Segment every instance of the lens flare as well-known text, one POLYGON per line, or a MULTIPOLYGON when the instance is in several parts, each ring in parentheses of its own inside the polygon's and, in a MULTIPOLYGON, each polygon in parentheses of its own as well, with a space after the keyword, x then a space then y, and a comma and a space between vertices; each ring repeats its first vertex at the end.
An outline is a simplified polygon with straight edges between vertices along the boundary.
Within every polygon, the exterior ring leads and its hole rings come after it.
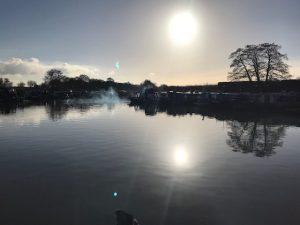
POLYGON ((120 64, 118 60, 115 64, 115 68, 118 70, 120 70, 120 64))

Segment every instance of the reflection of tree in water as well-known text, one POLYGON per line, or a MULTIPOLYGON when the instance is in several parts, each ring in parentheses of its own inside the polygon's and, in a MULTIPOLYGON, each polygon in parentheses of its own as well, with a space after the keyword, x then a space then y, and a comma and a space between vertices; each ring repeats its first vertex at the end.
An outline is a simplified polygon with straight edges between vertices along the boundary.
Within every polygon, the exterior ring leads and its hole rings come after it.
POLYGON ((93 106, 86 104, 75 104, 71 105, 58 102, 53 102, 55 103, 47 104, 46 107, 46 111, 50 119, 54 121, 60 120, 64 118, 69 112, 71 110, 76 110, 78 113, 83 114, 87 113, 91 108, 93 106))
POLYGON ((281 147, 283 143, 282 139, 284 138, 285 134, 285 130, 286 126, 282 125, 271 125, 264 122, 263 123, 253 122, 248 122, 228 121, 227 124, 231 130, 228 133, 229 140, 228 138, 227 143, 233 150, 233 151, 245 153, 254 153, 258 157, 272 156, 276 152, 274 151, 276 147, 281 147))
POLYGON ((0 105, 0 114, 9 115, 7 114, 12 114, 16 113, 17 109, 17 105, 0 105))
POLYGON ((48 104, 46 106, 46 111, 50 119, 53 119, 51 120, 56 121, 62 119, 67 113, 69 109, 69 106, 64 104, 60 104, 55 102, 54 103, 48 104))
POLYGON ((153 104, 149 104, 147 105, 146 105, 144 109, 146 117, 147 116, 152 116, 156 115, 159 111, 159 109, 157 105, 153 104))
POLYGON ((67 116, 67 114, 71 111, 77 112, 77 113, 81 114, 85 114, 89 112, 93 107, 97 106, 98 108, 106 106, 107 110, 111 111, 115 108, 115 104, 96 104, 98 105, 90 104, 79 104, 75 102, 70 104, 65 102, 55 101, 53 102, 49 102, 42 104, 34 104, 36 103, 28 104, 9 104, 1 105, 0 103, 0 115, 3 114, 5 115, 14 114, 19 110, 26 110, 27 107, 34 106, 38 106, 45 107, 47 115, 48 115, 49 119, 53 120, 54 121, 60 120, 67 116))
POLYGON ((146 116, 154 116, 158 113, 166 113, 167 115, 176 116, 184 116, 188 114, 192 115, 193 114, 197 114, 198 112, 197 107, 193 107, 193 106, 188 107, 184 105, 166 105, 160 104, 162 105, 157 104, 149 103, 151 104, 132 105, 128 105, 134 107, 134 110, 137 111, 141 110, 144 111, 146 116))
POLYGON ((80 114, 84 114, 88 112, 91 108, 91 106, 89 105, 78 105, 77 107, 73 107, 73 108, 78 109, 78 110, 80 114))

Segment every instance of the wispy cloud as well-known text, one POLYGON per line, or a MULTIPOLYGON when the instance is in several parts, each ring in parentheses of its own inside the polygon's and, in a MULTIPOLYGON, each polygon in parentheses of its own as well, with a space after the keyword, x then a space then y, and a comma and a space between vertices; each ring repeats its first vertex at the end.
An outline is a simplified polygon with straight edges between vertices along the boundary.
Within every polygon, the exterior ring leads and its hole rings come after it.
POLYGON ((77 76, 81 74, 85 74, 91 77, 95 77, 99 76, 100 72, 98 68, 90 66, 84 65, 72 64, 64 62, 42 63, 39 59, 35 58, 24 59, 20 58, 11 58, 2 62, 0 59, 0 76, 4 76, 10 79, 15 82, 31 80, 35 80, 41 82, 47 70, 54 68, 61 70, 66 75, 70 77, 77 76))

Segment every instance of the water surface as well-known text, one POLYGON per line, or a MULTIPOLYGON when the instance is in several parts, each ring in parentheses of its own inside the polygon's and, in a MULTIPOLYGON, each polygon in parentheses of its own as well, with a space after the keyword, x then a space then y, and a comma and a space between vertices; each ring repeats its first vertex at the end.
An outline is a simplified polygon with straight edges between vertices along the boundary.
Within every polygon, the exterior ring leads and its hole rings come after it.
POLYGON ((154 106, 144 107, 130 107, 125 104, 110 105, 56 104, 20 107, 2 107, 0 111, 0 185, 0 224, 13 225, 44 224, 58 224, 62 225, 77 224, 115 224, 114 213, 115 209, 124 209, 134 214, 142 225, 179 224, 265 225, 298 224, 300 205, 300 151, 299 147, 300 129, 300 116, 257 112, 248 113, 206 109, 193 107, 187 108, 170 107, 164 108, 154 106), (114 198, 114 191, 119 194, 114 198))

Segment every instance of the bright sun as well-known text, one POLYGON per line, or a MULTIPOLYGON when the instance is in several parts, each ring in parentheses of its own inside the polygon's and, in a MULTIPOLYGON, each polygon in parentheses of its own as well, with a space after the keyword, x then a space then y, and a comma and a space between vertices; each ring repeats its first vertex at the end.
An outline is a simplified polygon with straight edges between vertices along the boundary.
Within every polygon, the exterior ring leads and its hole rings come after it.
POLYGON ((171 20, 169 26, 169 30, 172 40, 175 44, 182 45, 188 44, 193 41, 196 35, 197 31, 197 24, 196 20, 191 13, 187 12, 183 12, 176 14, 171 20))

